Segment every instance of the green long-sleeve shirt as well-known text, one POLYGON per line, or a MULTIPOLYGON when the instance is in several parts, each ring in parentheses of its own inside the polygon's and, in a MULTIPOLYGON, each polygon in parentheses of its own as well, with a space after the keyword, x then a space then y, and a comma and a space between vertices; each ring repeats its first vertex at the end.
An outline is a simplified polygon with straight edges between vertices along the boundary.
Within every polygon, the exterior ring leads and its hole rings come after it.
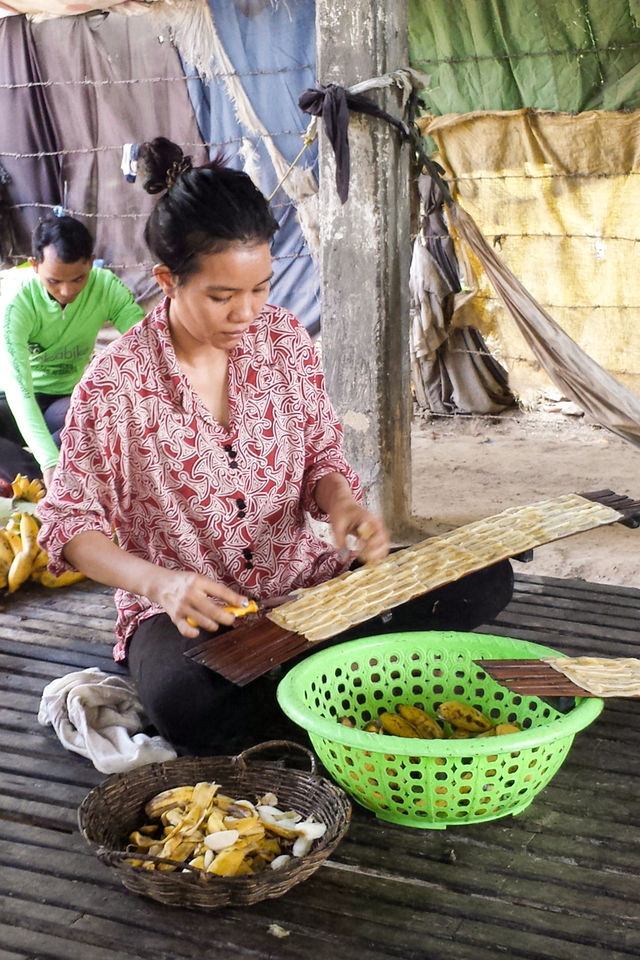
POLYGON ((58 451, 35 398, 36 393, 59 395, 70 394, 80 379, 91 357, 99 331, 105 323, 110 322, 122 334, 142 318, 144 312, 135 302, 129 289, 108 269, 92 268, 85 286, 73 302, 63 307, 51 297, 33 271, 24 269, 25 278, 21 281, 22 267, 13 272, 21 285, 16 293, 14 277, 8 282, 9 290, 0 300, 0 388, 5 394, 15 420, 26 442, 42 470, 55 466, 58 458, 58 451))

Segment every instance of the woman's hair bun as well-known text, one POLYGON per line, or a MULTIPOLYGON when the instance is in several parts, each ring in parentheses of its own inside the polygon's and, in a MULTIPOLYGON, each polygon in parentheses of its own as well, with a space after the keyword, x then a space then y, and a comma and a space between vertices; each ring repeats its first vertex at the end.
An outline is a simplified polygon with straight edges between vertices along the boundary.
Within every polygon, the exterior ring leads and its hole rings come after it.
POLYGON ((157 194, 170 188, 175 182, 179 175, 192 168, 191 156, 185 156, 181 147, 164 137, 158 137, 151 141, 141 144, 138 154, 138 165, 145 178, 142 189, 151 194, 157 194))

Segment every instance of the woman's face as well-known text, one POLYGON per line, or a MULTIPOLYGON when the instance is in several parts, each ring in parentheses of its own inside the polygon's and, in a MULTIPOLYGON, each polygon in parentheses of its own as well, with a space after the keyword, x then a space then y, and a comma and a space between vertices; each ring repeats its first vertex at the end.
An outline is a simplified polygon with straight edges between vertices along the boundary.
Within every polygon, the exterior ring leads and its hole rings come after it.
POLYGON ((185 336, 193 343, 230 352, 261 312, 267 300, 272 275, 270 247, 266 242, 252 245, 236 244, 222 251, 200 256, 198 270, 181 284, 162 266, 154 268, 154 274, 164 292, 171 298, 169 316, 172 333, 184 342, 185 336))

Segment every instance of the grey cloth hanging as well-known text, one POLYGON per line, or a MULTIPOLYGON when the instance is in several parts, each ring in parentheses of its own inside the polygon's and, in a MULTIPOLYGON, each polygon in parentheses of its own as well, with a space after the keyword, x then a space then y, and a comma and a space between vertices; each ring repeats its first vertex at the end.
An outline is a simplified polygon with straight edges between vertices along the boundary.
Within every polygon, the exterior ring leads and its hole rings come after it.
POLYGON ((470 413, 497 413, 514 404, 515 400, 508 387, 506 371, 491 355, 480 333, 474 327, 455 328, 452 324, 455 309, 468 298, 460 295, 459 268, 453 242, 445 222, 443 208, 444 196, 438 181, 431 176, 422 174, 417 181, 423 207, 421 231, 415 241, 410 272, 410 304, 412 376, 416 401, 422 407, 437 414, 470 413))
POLYGON ((0 20, 0 83, 21 85, 14 89, 0 88, 0 146, 3 168, 3 191, 2 240, 0 266, 12 266, 31 253, 31 232, 46 211, 30 204, 35 200, 45 204, 59 204, 62 199, 62 166, 59 156, 53 155, 59 147, 60 138, 48 107, 43 82, 47 75, 38 60, 33 26, 24 16, 0 20), (17 217, 9 207, 18 204, 25 204, 17 217), (26 154, 19 158, 9 154, 26 154))

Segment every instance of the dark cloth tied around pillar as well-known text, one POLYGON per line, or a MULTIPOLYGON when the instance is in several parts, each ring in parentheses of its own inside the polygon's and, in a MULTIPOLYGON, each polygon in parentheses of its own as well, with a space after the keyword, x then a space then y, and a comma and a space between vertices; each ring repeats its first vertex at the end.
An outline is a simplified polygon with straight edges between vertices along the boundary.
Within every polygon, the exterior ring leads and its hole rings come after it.
POLYGON ((372 101, 360 95, 351 93, 343 87, 335 84, 317 84, 315 88, 305 90, 299 98, 298 103, 302 111, 321 118, 328 138, 333 148, 336 166, 336 186, 339 198, 343 204, 348 199, 350 168, 350 152, 348 136, 349 111, 353 110, 383 119, 399 130, 404 137, 408 137, 408 130, 405 124, 382 109, 372 101))

